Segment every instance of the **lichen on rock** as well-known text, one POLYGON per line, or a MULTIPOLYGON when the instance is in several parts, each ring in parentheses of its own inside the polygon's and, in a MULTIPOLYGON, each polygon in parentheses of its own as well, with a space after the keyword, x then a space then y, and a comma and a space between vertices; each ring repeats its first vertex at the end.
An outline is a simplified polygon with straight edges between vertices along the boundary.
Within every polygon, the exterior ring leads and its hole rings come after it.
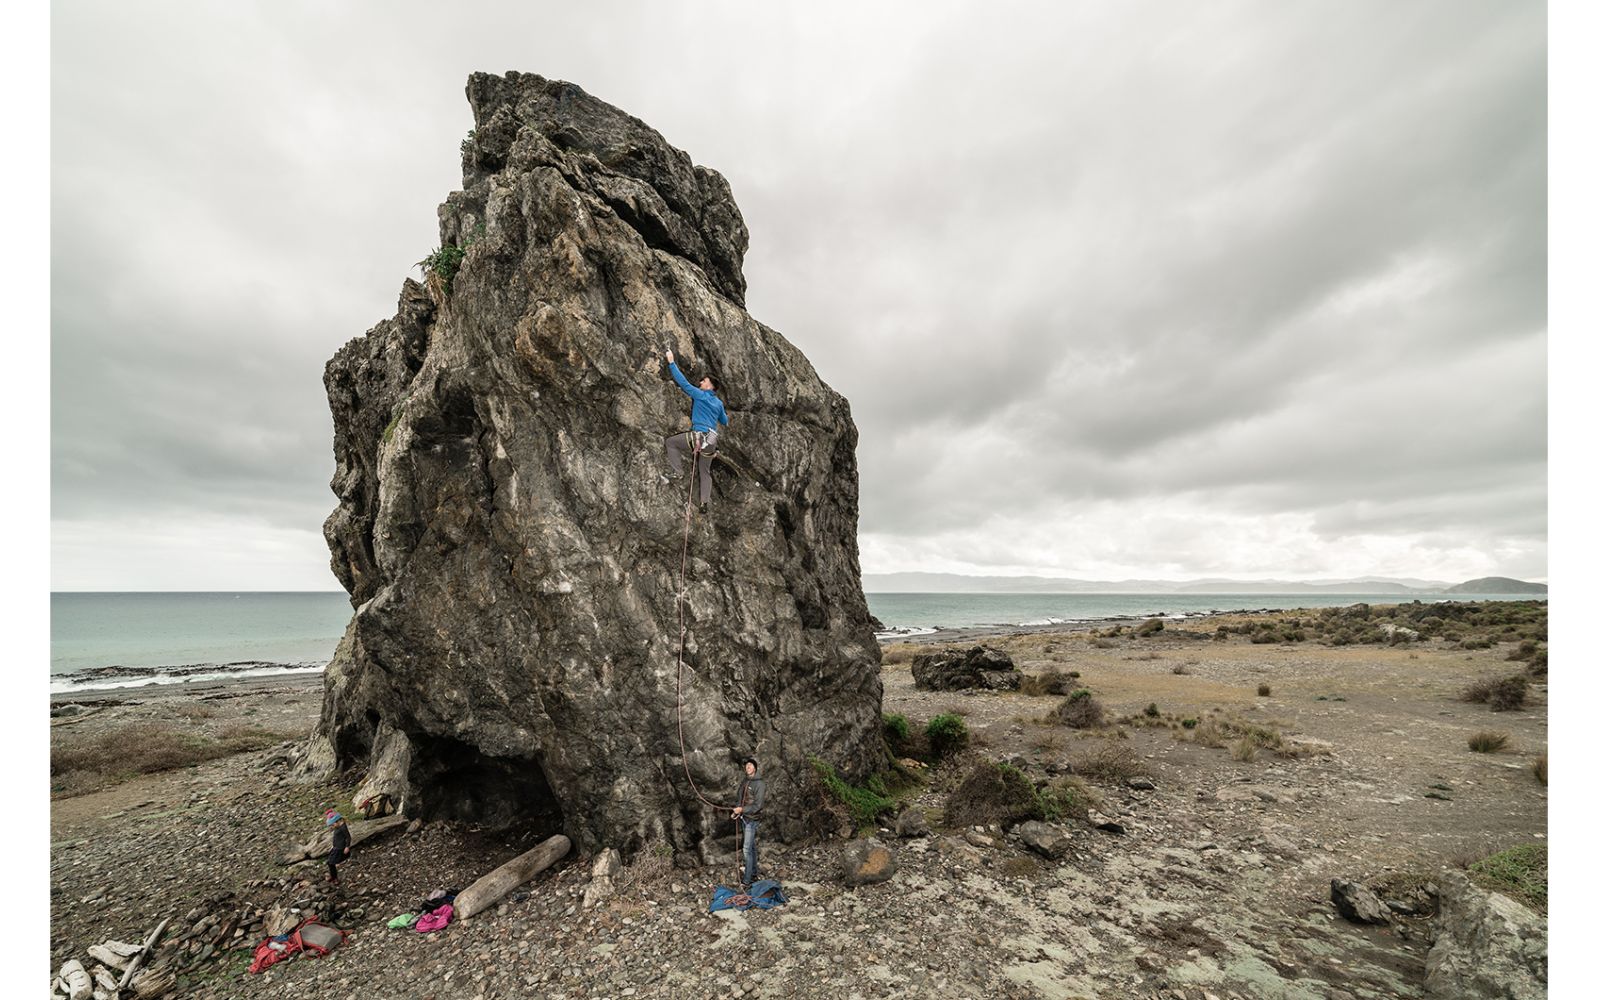
POLYGON ((816 754, 858 783, 881 765, 879 657, 859 579, 855 430, 847 401, 827 386, 795 346, 745 313, 742 259, 749 238, 726 181, 640 122, 569 84, 529 74, 477 74, 466 85, 475 128, 463 148, 463 187, 439 206, 440 245, 465 248, 450 281, 404 282, 396 315, 341 348, 324 376, 334 418, 337 507, 324 525, 334 570, 357 609, 327 673, 317 759, 366 770, 364 787, 391 795, 407 815, 505 826, 534 820, 561 827, 584 853, 660 840, 704 857, 726 853, 732 827, 689 786, 717 804, 731 802, 744 755, 759 757, 769 793, 764 835, 793 836, 807 829, 798 791, 816 754), (712 373, 731 416, 714 465, 711 511, 686 516, 685 480, 659 487, 664 435, 687 429, 688 402, 659 360, 669 347, 690 379, 712 373), (679 580, 685 649, 679 729, 679 580))

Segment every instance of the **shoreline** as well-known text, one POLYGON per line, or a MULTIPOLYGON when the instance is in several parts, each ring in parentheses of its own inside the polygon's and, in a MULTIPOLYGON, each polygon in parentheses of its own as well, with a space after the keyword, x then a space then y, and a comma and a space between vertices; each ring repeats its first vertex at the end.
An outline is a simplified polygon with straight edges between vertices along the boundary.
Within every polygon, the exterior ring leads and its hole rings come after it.
POLYGON ((962 642, 978 639, 1040 634, 1066 634, 1086 632, 1109 626, 1128 626, 1152 619, 1173 622, 1233 616, 1276 614, 1321 610, 1318 608, 1278 607, 1173 613, 1160 612, 1142 616, 1111 616, 1100 618, 1030 624, 991 624, 964 626, 933 626, 924 631, 888 629, 874 634, 881 645, 904 643, 924 643, 928 644, 962 642))
POLYGON ((86 688, 63 692, 50 692, 51 709, 68 704, 99 705, 108 703, 112 705, 134 704, 148 701, 196 697, 202 700, 262 693, 277 688, 293 691, 322 690, 324 667, 291 673, 279 673, 267 675, 237 675, 120 687, 86 688))

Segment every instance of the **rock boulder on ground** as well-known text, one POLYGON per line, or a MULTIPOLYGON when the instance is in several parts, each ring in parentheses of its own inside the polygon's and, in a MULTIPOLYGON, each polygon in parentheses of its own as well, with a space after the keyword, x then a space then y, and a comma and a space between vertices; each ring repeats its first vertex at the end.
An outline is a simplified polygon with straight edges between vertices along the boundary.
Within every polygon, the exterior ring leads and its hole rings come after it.
POLYGON ((1038 821, 1027 821, 1014 828, 1015 832, 1030 850, 1052 860, 1060 859, 1071 849, 1071 834, 1063 828, 1055 824, 1038 821))
POLYGON ((968 689, 1017 690, 1022 679, 1009 655, 992 647, 978 645, 966 649, 944 650, 918 654, 913 658, 912 672, 916 687, 927 690, 953 690, 968 689))
POLYGON ((851 887, 888 881, 896 872, 898 865, 893 851, 886 845, 874 837, 849 842, 841 849, 840 860, 842 882, 851 887))
POLYGON ((879 654, 860 584, 856 535, 858 483, 851 409, 792 344, 745 312, 742 258, 749 238, 726 181, 641 122, 573 85, 528 74, 475 74, 466 86, 475 126, 462 148, 463 186, 438 208, 441 249, 424 284, 406 280, 395 316, 341 348, 323 378, 334 415, 337 507, 324 525, 334 568, 356 611, 327 673, 319 740, 303 757, 318 767, 371 768, 362 795, 388 794, 408 817, 455 819, 498 828, 528 823, 565 831, 582 852, 661 841, 708 860, 733 837, 714 805, 732 802, 744 755, 757 755, 767 788, 764 835, 783 838, 808 832, 799 790, 815 753, 857 784, 881 766, 879 654), (690 403, 660 359, 671 347, 687 379, 712 375, 731 416, 712 465, 713 503, 686 516, 685 479, 660 487, 664 435, 687 430, 690 403))
POLYGON ((1463 872, 1451 871, 1440 880, 1438 912, 1434 922, 1435 941, 1428 954, 1424 984, 1430 995, 1468 1000, 1541 1000, 1547 996, 1548 958, 1548 928, 1546 918, 1506 896, 1479 888, 1463 872))
POLYGON ((1334 878, 1331 883, 1331 898, 1339 912, 1345 919, 1359 923, 1385 925, 1391 922, 1391 911, 1372 890, 1362 883, 1334 878))

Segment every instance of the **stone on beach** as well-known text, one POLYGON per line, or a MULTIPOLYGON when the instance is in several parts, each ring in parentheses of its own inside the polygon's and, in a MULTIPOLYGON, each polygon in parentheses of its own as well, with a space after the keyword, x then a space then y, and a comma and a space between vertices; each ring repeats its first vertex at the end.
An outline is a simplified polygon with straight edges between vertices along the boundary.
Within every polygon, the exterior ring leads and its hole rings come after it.
POLYGON ((945 650, 917 654, 913 659, 912 674, 918 688, 930 690, 956 690, 977 688, 995 690, 1015 690, 1020 686, 1021 678, 1009 654, 989 646, 977 645, 965 649, 945 650))

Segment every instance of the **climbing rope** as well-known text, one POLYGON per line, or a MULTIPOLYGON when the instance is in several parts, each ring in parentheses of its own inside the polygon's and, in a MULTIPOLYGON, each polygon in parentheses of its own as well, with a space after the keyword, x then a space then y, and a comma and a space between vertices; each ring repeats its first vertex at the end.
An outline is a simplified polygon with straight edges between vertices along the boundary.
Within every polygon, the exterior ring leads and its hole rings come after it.
POLYGON ((684 507, 684 530, 676 599, 680 643, 677 660, 677 724, 681 758, 685 775, 691 789, 700 801, 713 809, 732 811, 732 807, 708 800, 698 789, 688 765, 683 719, 683 676, 687 629, 684 614, 684 602, 687 582, 687 554, 692 520, 693 494, 701 451, 700 437, 690 430, 693 448, 693 457, 687 477, 687 488, 684 507))

